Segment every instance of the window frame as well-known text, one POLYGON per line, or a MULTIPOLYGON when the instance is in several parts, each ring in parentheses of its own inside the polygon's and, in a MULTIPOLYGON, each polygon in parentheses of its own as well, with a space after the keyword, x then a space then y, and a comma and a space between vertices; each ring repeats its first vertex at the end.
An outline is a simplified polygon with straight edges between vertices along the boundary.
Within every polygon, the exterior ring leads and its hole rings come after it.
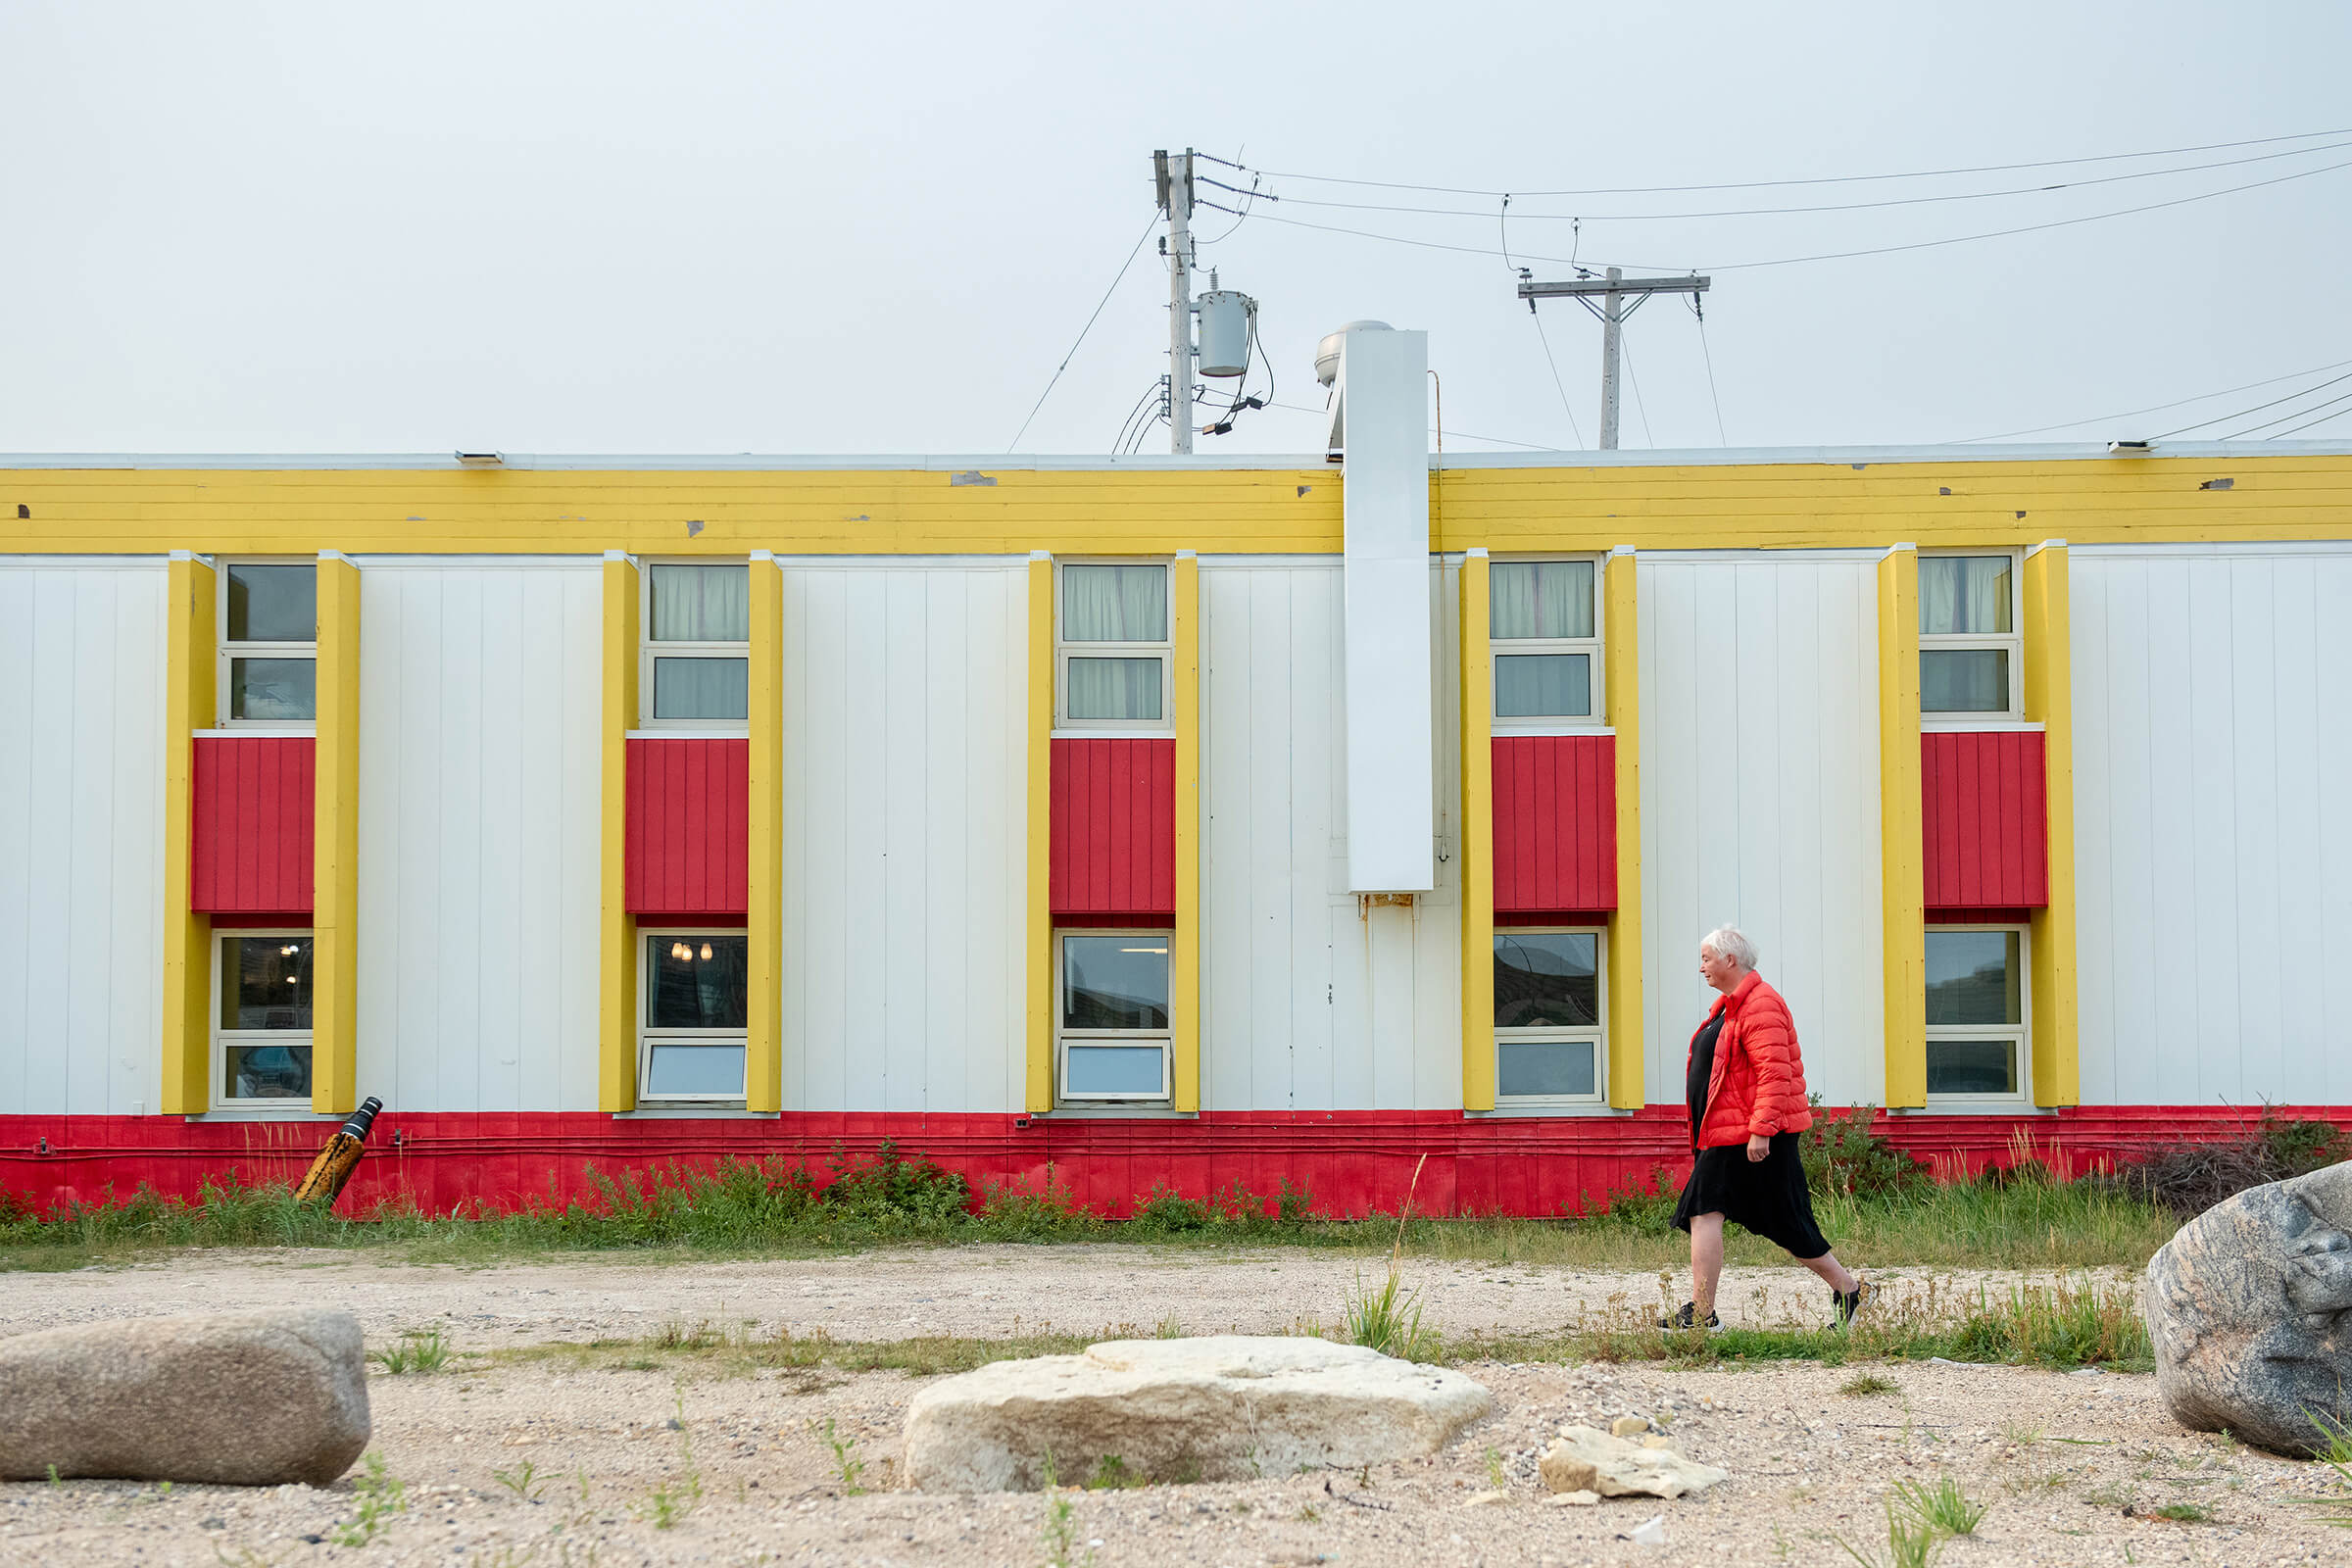
POLYGON ((1052 991, 1055 1104, 1069 1107, 1109 1106, 1166 1108, 1172 1105, 1173 1050, 1177 1004, 1173 985, 1176 947, 1173 928, 1097 926, 1054 926, 1052 991), (1065 939, 1074 937, 1159 938, 1166 947, 1170 980, 1169 1022, 1164 1028, 1142 1030, 1075 1029, 1065 1027, 1065 939), (1161 1090, 1155 1097, 1068 1093, 1068 1048, 1072 1044, 1158 1044, 1161 1049, 1161 1090))
POLYGON ((1172 559, 1163 557, 1075 557, 1054 560, 1054 728, 1060 730, 1160 735, 1174 733, 1173 710, 1175 615, 1172 559), (1078 641, 1064 638, 1064 570, 1068 566, 1155 566, 1162 571, 1165 608, 1165 637, 1158 641, 1078 641), (1161 671, 1159 720, 1070 717, 1068 699, 1068 668, 1071 658, 1156 658, 1161 671))
MULTIPOLYGON (((2018 936, 2018 980, 2020 1021, 2014 1025, 1925 1025, 1923 1041, 1923 1084, 1926 1080, 1926 1051, 1939 1040, 1966 1042, 2014 1038, 2017 1089, 2007 1094, 1941 1095, 1924 1092, 1924 1110, 1963 1110, 1973 1108, 2013 1112, 2020 1106, 2033 1104, 2032 1045, 2033 1003, 2030 924, 1998 922, 1936 922, 1926 925, 1926 934, 1994 933, 2018 936)), ((1923 961, 1923 1007, 1926 981, 1923 961)))
POLYGON ((634 1020, 636 1039, 636 1100, 640 1105, 673 1106, 741 1107, 748 1102, 749 1043, 748 1038, 748 995, 746 1027, 739 1029, 707 1029, 656 1028, 647 1021, 650 987, 649 939, 706 939, 724 935, 748 940, 748 928, 741 926, 640 924, 636 929, 636 993, 634 1020), (745 1087, 732 1095, 677 1095, 653 1093, 649 1087, 652 1051, 657 1044, 671 1045, 736 1046, 744 1051, 745 1087))
POLYGON ((658 659, 736 660, 744 662, 747 672, 747 705, 751 648, 749 638, 739 642, 703 640, 656 640, 652 634, 654 567, 662 566, 726 566, 740 564, 749 572, 751 563, 747 555, 740 563, 729 557, 691 556, 640 558, 638 570, 640 654, 637 728, 749 735, 748 711, 744 719, 664 717, 655 714, 658 659))
POLYGON ((228 1049, 251 1044, 299 1045, 312 1050, 313 1081, 316 1085, 315 1032, 317 997, 314 991, 314 1027, 306 1030, 252 1030, 223 1028, 220 1017, 223 997, 225 944, 231 940, 302 938, 313 942, 315 964, 316 927, 216 927, 211 936, 211 988, 209 996, 211 1105, 239 1112, 273 1111, 306 1116, 314 1113, 312 1097, 253 1098, 232 1096, 226 1066, 228 1049))
POLYGON ((217 559, 215 563, 217 663, 216 667, 216 727, 256 734, 316 735, 316 666, 318 659, 316 572, 319 563, 316 556, 258 555, 217 559), (228 636, 230 575, 232 568, 251 565, 271 566, 308 565, 314 572, 314 633, 308 641, 230 640, 228 636), (314 664, 314 718, 306 720, 234 718, 233 666, 236 659, 305 659, 314 664))
POLYGON ((1926 710, 1925 705, 1924 658, 1920 684, 1921 702, 1920 719, 1923 729, 1962 730, 2023 722, 2024 649, 2024 550, 2010 547, 1937 549, 1918 552, 1919 563, 1939 559, 1984 559, 2003 556, 2010 561, 2011 633, 1918 633, 1918 653, 1998 650, 2008 652, 2007 708, 1995 710, 1926 710))
MULTIPOLYGON (((1495 1103, 1498 1110, 1554 1106, 1590 1106, 1606 1103, 1608 1076, 1607 1043, 1610 1000, 1608 982, 1608 931, 1605 925, 1581 924, 1494 925, 1492 940, 1501 940, 1507 932, 1535 935, 1590 935, 1595 938, 1595 968, 1598 1019, 1593 1025, 1573 1027, 1508 1028, 1494 1024, 1495 1103), (1500 1048, 1507 1041, 1533 1044, 1588 1040, 1592 1044, 1593 1092, 1581 1096, 1511 1096, 1501 1091, 1500 1048)), ((1493 963, 1491 941, 1489 962, 1493 963)))
POLYGON ((1495 735, 1580 733, 1607 729, 1605 668, 1606 553, 1518 553, 1492 557, 1489 564, 1490 583, 1488 650, 1490 733, 1495 735), (1492 634, 1492 571, 1496 565, 1587 563, 1592 566, 1592 636, 1589 638, 1497 638, 1492 634), (1499 660, 1505 657, 1553 655, 1587 655, 1590 686, 1587 714, 1503 716, 1499 712, 1499 660))

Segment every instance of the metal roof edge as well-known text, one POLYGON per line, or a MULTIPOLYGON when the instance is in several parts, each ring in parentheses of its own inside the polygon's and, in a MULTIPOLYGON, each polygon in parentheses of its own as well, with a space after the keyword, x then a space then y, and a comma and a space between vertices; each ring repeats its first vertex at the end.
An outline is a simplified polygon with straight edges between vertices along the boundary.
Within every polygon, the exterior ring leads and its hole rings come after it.
MULTIPOLYGON (((1338 467, 1320 455, 1053 455, 1008 457, 910 455, 506 455, 500 466, 460 465, 453 455, 378 454, 225 455, 221 454, 0 454, 0 470, 137 470, 499 471, 620 471, 749 472, 897 471, 987 475, 1026 471, 1312 471, 1338 467)), ((2352 456, 2352 441, 2281 442, 2166 442, 2147 455, 2112 454, 2104 443, 1717 448, 1432 454, 1431 466, 1446 470, 1811 466, 2091 461, 2131 464, 2179 460, 2214 461, 2352 456)))

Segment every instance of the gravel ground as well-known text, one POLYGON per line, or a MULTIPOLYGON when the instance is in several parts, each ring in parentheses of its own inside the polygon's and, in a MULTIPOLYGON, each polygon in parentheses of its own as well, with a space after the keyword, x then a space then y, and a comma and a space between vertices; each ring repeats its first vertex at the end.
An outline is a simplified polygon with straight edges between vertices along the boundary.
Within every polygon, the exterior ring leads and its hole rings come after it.
MULTIPOLYGON (((1044 1495, 928 1496, 891 1490, 905 1409, 925 1379, 815 1369, 734 1376, 690 1356, 645 1371, 609 1349, 372 1380, 375 1448, 406 1495, 364 1547, 334 1544, 363 1512, 353 1477, 327 1489, 164 1488, 98 1482, 0 1486, 0 1563, 51 1565, 558 1564, 1521 1564, 1847 1562, 1830 1535, 1884 1552, 1883 1495, 1897 1480, 1952 1477, 1987 1513, 1943 1558, 1950 1565, 2345 1562, 2348 1541, 2291 1500, 2322 1488, 2325 1473, 2174 1426, 2147 1377, 1923 1365, 1879 1366, 1892 1392, 1841 1396, 1855 1369, 1782 1362, 1736 1370, 1482 1364, 1464 1368, 1495 1392, 1498 1411, 1435 1459, 1262 1482, 1044 1495), (1563 1507, 1547 1502, 1533 1462, 1549 1430, 1631 1412, 1660 1420, 1691 1456, 1729 1468, 1732 1480, 1696 1498, 1563 1507), (1620 1539, 1652 1514, 1665 1515, 1665 1551, 1620 1539), (2168 1522, 2151 1510, 2183 1502, 2210 1512, 2205 1522, 2168 1522), (865 1490, 854 1494, 822 1430, 827 1421, 865 1490), (1051 1540, 1056 1503, 1067 1503, 1067 1551, 1051 1540)), ((1002 1332, 1011 1309, 1065 1325, 1180 1316, 1188 1328, 1273 1327, 1331 1310, 1352 1268, 1324 1256, 1253 1251, 1231 1258, 1109 1249, 976 1250, 805 1263, 656 1266, 570 1263, 477 1271, 216 1259, 0 1281, 0 1334, 119 1315, 300 1301, 354 1305, 379 1338, 419 1322, 442 1322, 461 1350, 646 1332, 682 1317, 826 1327, 839 1338, 1002 1332)), ((1558 1322, 1573 1300, 1654 1299, 1655 1276, 1418 1264, 1451 1330, 1558 1322)), ((1747 1309, 1757 1283, 1811 1310, 1815 1291, 1751 1270, 1726 1292, 1747 1309)))

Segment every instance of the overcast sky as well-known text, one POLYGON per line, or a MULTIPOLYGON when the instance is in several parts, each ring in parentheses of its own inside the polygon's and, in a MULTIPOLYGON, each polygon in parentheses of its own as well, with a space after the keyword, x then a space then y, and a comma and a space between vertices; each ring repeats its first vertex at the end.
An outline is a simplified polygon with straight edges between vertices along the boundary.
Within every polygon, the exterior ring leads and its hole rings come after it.
MULTIPOLYGON (((0 35, 0 452, 1003 453, 1152 216, 1152 150, 1189 145, 1274 174, 1251 220, 1202 213, 1203 260, 1256 299, 1280 403, 1319 406, 1310 361, 1323 331, 1364 316, 1429 331, 1451 449, 1596 440, 1598 326, 1570 300, 1543 307, 1568 408, 1497 245, 1528 255, 1711 271, 1704 334, 1684 302, 1659 297, 1632 320, 1625 447, 1944 442, 2085 418, 2311 370, 2167 414, 2097 421, 2029 439, 2108 439, 2237 412, 2352 369, 2352 167, 2141 214, 1965 244, 1782 267, 1735 265, 1932 240, 2144 205, 2352 162, 2352 135, 1970 176, 1654 194, 1514 197, 1506 233, 1497 198, 1311 182, 1304 173, 1487 192, 1713 185, 2084 158, 2352 128, 2352 5, 2274 3, 1568 6, 1391 3, 1172 8, 1061 5, 301 4, 4 0, 0 35), (2263 161, 2063 190, 1856 211, 1635 221, 1615 215, 1815 206, 1988 191, 2254 158, 2263 161), (1303 220, 1469 247, 1463 254, 1296 226, 1303 220), (1307 200, 1460 209, 1462 218, 1302 205, 1307 200)), ((1165 364, 1166 272, 1148 241, 1020 444, 1023 453, 1103 453, 1165 364)), ((1200 451, 1308 452, 1321 436, 1316 415, 1274 408, 1200 451)), ((2352 416, 2296 437, 2352 439, 2352 416)))

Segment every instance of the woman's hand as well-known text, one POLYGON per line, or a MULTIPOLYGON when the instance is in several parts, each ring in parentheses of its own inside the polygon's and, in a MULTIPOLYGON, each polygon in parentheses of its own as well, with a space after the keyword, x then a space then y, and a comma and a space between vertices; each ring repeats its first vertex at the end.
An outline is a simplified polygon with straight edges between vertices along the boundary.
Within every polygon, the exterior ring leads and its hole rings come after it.
POLYGON ((1751 1135, 1746 1145, 1746 1154, 1749 1162, 1762 1162, 1767 1156, 1770 1145, 1766 1137, 1751 1135))

